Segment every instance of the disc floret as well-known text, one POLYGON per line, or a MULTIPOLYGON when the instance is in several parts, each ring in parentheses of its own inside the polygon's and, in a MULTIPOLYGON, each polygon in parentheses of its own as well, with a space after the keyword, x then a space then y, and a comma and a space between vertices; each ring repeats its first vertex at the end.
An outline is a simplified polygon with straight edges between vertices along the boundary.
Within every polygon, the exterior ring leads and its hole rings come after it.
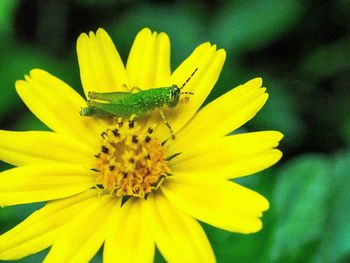
POLYGON ((121 120, 119 120, 117 125, 111 129, 108 129, 100 135, 102 136, 100 152, 95 155, 94 168, 98 173, 97 182, 103 189, 119 197, 131 197, 131 196, 144 198, 153 191, 158 189, 165 179, 170 173, 165 154, 165 150, 161 142, 155 136, 151 127, 145 130, 133 120, 130 120, 126 123, 121 120))

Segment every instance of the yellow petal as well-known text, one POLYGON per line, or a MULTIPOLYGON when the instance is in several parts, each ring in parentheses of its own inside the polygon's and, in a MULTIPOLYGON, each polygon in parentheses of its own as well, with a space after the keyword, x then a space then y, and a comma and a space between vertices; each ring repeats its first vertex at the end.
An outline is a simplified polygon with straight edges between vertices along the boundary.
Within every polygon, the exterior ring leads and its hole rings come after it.
POLYGON ((109 196, 96 197, 93 204, 83 211, 62 229, 50 251, 44 261, 45 263, 60 262, 64 263, 69 262, 79 263, 80 262, 88 262, 93 257, 104 242, 108 229, 109 222, 113 211, 118 204, 114 198, 108 195, 109 196))
MULTIPOLYGON (((274 149, 269 150, 259 153, 254 154, 256 155, 250 155, 249 157, 238 160, 228 165, 209 170, 203 171, 200 172, 202 177, 208 177, 223 178, 228 179, 237 178, 253 174, 261 171, 271 166, 276 163, 281 159, 282 155, 281 151, 274 149)), ((187 168, 185 172, 189 171, 187 168)))
POLYGON ((130 82, 131 87, 137 87, 142 89, 146 89, 164 86, 170 78, 170 42, 168 36, 164 32, 158 33, 154 32, 152 33, 150 29, 144 28, 137 35, 130 51, 126 67, 130 82))
POLYGON ((197 113, 190 123, 179 132, 176 139, 172 144, 174 151, 178 151, 187 145, 189 141, 199 143, 211 140, 225 135, 238 128, 255 116, 255 115, 265 103, 269 95, 265 93, 265 88, 260 88, 262 84, 262 80, 260 78, 256 78, 228 92, 207 105, 197 113))
MULTIPOLYGON (((280 151, 271 149, 276 148, 283 135, 275 131, 264 131, 233 135, 224 137, 199 144, 189 144, 183 152, 171 160, 171 170, 179 172, 192 172, 199 173, 203 176, 208 176, 218 178, 233 178, 243 176, 257 172, 270 166, 277 162, 282 156, 280 151)), ((175 152, 170 152, 169 156, 175 154, 175 152)))
POLYGON ((92 156, 95 155, 93 151, 83 144, 69 137, 52 132, 37 131, 19 132, 8 131, 0 130, 0 159, 6 162, 16 166, 31 164, 37 164, 51 162, 62 162, 86 164, 91 163, 92 156))
POLYGON ((30 165, 10 169, 0 173, 0 206, 4 206, 29 203, 51 200, 70 196, 79 193, 92 187, 96 184, 96 177, 95 172, 90 171, 88 168, 78 165, 59 163, 50 163, 52 164, 30 165))
MULTIPOLYGON (((175 84, 181 87, 184 82, 189 78, 196 68, 198 68, 198 70, 189 82, 185 86, 182 91, 193 92, 195 95, 189 95, 189 102, 180 102, 175 108, 169 109, 165 109, 165 114, 167 119, 175 133, 178 131, 193 117, 205 100, 214 86, 219 76, 226 57, 226 52, 222 49, 216 51, 216 45, 212 46, 208 43, 205 43, 196 48, 193 52, 175 71, 172 75, 168 84, 168 86, 175 84)), ((165 125, 159 125, 160 133, 165 133, 169 134, 165 125)))
POLYGON ((144 217, 139 200, 133 201, 135 200, 130 199, 120 208, 116 209, 109 228, 110 230, 108 234, 104 245, 103 262, 106 263, 113 263, 117 261, 125 263, 129 262, 132 263, 148 263, 146 262, 153 263, 155 247, 153 239, 147 223, 144 217))
POLYGON ((200 174, 186 174, 174 173, 162 186, 162 190, 167 198, 182 211, 202 221, 219 228, 229 231, 243 233, 250 233, 259 231, 262 227, 261 219, 262 212, 268 209, 269 205, 268 201, 261 195, 253 191, 243 187, 235 183, 221 179, 202 178, 200 174))
POLYGON ((71 136, 78 140, 92 145, 97 142, 96 138, 97 134, 101 133, 102 128, 94 118, 80 116, 79 114, 81 107, 85 106, 86 102, 81 97, 81 96, 65 83, 52 75, 42 70, 35 69, 30 72, 30 77, 26 76, 24 81, 16 81, 16 89, 20 97, 32 112, 44 123, 53 130, 60 133, 71 136))
POLYGON ((101 28, 97 30, 96 35, 91 31, 88 35, 84 33, 80 35, 77 41, 77 52, 81 79, 85 94, 87 95, 89 91, 102 92, 122 91, 126 91, 123 85, 129 85, 129 83, 125 69, 122 61, 109 35, 101 28))
POLYGON ((88 207, 97 196, 97 190, 89 190, 81 194, 57 201, 52 201, 39 210, 35 212, 18 225, 7 232, 0 236, 0 260, 12 260, 21 258, 38 252, 52 245, 60 232, 63 226, 72 220, 75 216, 88 207))
POLYGON ((150 196, 147 200, 143 202, 143 207, 148 218, 147 222, 154 237, 157 246, 167 262, 189 262, 193 263, 198 262, 215 262, 215 257, 209 242, 204 231, 198 222, 180 211, 169 202, 161 193, 155 196, 150 196))

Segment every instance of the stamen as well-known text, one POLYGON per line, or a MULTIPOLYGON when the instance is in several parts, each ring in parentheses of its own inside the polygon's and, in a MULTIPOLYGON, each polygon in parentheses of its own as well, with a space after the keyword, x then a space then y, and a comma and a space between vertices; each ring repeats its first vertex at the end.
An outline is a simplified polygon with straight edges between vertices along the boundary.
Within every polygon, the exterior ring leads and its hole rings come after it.
POLYGON ((106 154, 108 154, 109 150, 106 146, 103 145, 101 148, 101 151, 106 154))
POLYGON ((102 131, 101 136, 104 140, 107 135, 107 133, 105 132, 103 132, 102 131))
POLYGON ((99 153, 95 154, 94 169, 97 174, 97 185, 101 185, 103 189, 108 191, 118 197, 136 197, 145 198, 153 191, 157 191, 170 172, 163 145, 158 140, 153 133, 153 128, 150 127, 144 131, 137 122, 132 119, 129 120, 128 125, 124 125, 123 120, 119 118, 117 124, 118 128, 108 129, 101 134, 101 149, 99 153))
POLYGON ((133 135, 132 138, 132 142, 136 144, 137 142, 138 144, 138 140, 137 135, 133 135))
POLYGON ((113 133, 115 137, 119 137, 120 135, 119 130, 117 128, 113 130, 112 133, 113 133))

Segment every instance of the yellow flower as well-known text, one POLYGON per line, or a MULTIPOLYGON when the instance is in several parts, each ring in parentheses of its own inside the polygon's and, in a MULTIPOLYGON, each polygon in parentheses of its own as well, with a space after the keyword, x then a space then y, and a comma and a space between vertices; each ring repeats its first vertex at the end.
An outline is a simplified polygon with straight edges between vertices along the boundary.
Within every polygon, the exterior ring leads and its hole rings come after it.
POLYGON ((281 157, 281 152, 275 148, 282 137, 281 133, 274 131, 255 132, 225 136, 252 118, 264 104, 268 97, 259 77, 233 89, 199 110, 218 78, 225 59, 225 51, 209 43, 201 44, 172 74, 170 68, 170 41, 165 33, 153 33, 148 29, 143 29, 137 36, 132 47, 125 68, 112 41, 104 30, 100 29, 96 33, 82 34, 77 41, 77 50, 82 84, 86 95, 91 91, 101 92, 122 91, 136 87, 144 89, 182 84, 197 67, 198 71, 183 89, 194 93, 187 102, 182 102, 173 109, 166 109, 165 114, 177 138, 171 141, 169 131, 161 120, 157 111, 134 121, 79 116, 80 108, 86 106, 86 101, 65 83, 43 70, 35 69, 24 80, 16 82, 17 92, 29 109, 53 131, 30 131, 26 132, 0 131, 0 159, 17 167, 0 173, 0 206, 6 206, 36 202, 49 201, 44 207, 35 212, 17 226, 0 236, 0 260, 18 259, 52 246, 44 262, 88 262, 103 244, 103 262, 153 262, 155 244, 168 262, 215 262, 215 257, 205 233, 196 219, 225 230, 240 233, 252 233, 260 230, 262 226, 260 218, 269 205, 268 201, 257 193, 228 180, 258 172, 276 163, 281 157))

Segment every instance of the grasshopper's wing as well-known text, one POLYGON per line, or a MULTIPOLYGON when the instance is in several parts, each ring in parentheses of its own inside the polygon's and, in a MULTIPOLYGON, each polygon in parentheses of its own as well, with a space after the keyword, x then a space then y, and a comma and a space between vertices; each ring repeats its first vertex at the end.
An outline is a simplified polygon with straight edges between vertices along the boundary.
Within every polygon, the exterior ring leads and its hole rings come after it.
POLYGON ((90 101, 89 106, 94 108, 95 110, 96 115, 102 116, 103 115, 108 116, 109 115, 120 117, 129 117, 133 115, 137 115, 136 116, 140 115, 140 110, 138 106, 137 108, 137 104, 132 104, 112 103, 103 103, 94 101, 90 101))
POLYGON ((130 92, 111 92, 101 93, 93 92, 89 92, 88 94, 88 98, 91 100, 106 101, 104 102, 117 103, 122 102, 122 100, 126 97, 130 95, 130 92))

